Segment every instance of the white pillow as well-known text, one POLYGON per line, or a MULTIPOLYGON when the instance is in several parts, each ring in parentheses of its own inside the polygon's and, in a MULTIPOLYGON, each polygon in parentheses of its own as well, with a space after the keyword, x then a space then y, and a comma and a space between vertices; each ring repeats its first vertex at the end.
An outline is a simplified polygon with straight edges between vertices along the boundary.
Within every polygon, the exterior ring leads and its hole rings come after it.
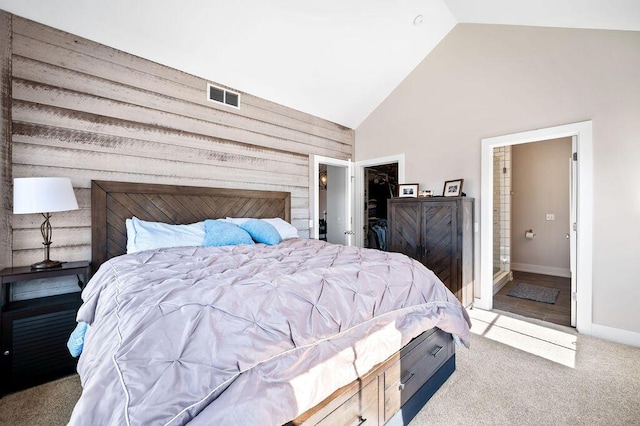
POLYGON ((127 238, 127 253, 132 253, 145 250, 168 247, 195 246, 202 246, 204 241, 205 235, 204 222, 199 222, 187 225, 175 225, 158 222, 143 221, 135 217, 126 220, 127 238))
MULTIPOLYGON (((282 239, 291 238, 298 238, 298 232, 296 228, 286 221, 280 218, 270 218, 266 219, 261 219, 269 223, 276 228, 282 239)), ((235 218, 227 217, 226 220, 237 225, 240 225, 251 218, 235 218)))

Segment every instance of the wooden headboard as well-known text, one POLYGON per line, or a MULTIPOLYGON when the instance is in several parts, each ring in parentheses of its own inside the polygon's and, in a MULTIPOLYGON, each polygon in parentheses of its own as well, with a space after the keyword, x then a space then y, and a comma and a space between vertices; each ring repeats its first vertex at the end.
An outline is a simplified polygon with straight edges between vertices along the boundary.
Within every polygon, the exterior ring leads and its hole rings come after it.
POLYGON ((228 217, 249 217, 264 218, 279 217, 290 222, 290 192, 283 192, 214 188, 103 181, 92 181, 91 194, 92 235, 92 270, 96 271, 99 266, 109 259, 126 253, 126 244, 127 240, 125 220, 134 216, 143 220, 177 224, 186 224, 204 220, 228 217))

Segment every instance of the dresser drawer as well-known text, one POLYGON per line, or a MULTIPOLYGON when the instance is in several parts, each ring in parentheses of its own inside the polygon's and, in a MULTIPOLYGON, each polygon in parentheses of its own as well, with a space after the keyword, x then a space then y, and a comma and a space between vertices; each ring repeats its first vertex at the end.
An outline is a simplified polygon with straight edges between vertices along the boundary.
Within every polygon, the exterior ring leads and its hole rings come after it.
POLYGON ((355 394, 316 424, 324 426, 331 426, 342 425, 346 426, 367 425, 378 425, 378 378, 366 384, 360 393, 355 394))
POLYGON ((384 389, 384 409, 386 422, 412 396, 416 393, 429 377, 452 356, 455 350, 451 335, 438 329, 428 336, 420 336, 421 341, 416 342, 415 346, 410 344, 401 354, 401 358, 385 370, 384 377, 385 384, 384 389))

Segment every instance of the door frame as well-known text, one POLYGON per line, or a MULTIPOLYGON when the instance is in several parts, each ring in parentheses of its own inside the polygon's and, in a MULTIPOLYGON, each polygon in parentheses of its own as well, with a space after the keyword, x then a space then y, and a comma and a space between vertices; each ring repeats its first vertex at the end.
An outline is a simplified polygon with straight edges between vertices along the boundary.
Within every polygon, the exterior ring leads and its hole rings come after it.
POLYGON ((577 233, 574 224, 577 224, 577 195, 576 191, 577 185, 577 161, 574 160, 573 153, 578 153, 577 136, 573 135, 571 139, 572 156, 569 159, 569 189, 570 193, 569 200, 569 214, 570 212, 569 223, 570 257, 571 285, 571 296, 570 300, 571 314, 570 323, 572 327, 576 327, 576 322, 577 304, 575 295, 577 295, 577 233))
POLYGON ((398 163, 398 183, 405 183, 405 153, 394 155, 363 160, 355 162, 355 180, 354 199, 355 213, 354 215, 355 245, 359 247, 364 247, 364 209, 357 208, 364 199, 365 188, 364 175, 364 168, 371 167, 394 163, 398 163))
POLYGON ((591 268, 593 256, 593 149, 592 120, 582 122, 482 139, 481 144, 481 201, 480 292, 474 300, 474 306, 481 309, 493 310, 493 272, 492 268, 493 236, 492 208, 493 204, 493 148, 567 137, 576 137, 577 159, 577 226, 576 230, 577 242, 576 265, 576 328, 581 333, 592 334, 592 272, 591 268))
MULTIPOLYGON (((351 159, 345 160, 310 154, 310 163, 312 163, 312 167, 310 167, 310 182, 313 196, 310 203, 310 238, 319 239, 319 228, 318 226, 320 217, 319 210, 319 165, 322 164, 333 166, 346 168, 346 179, 345 186, 347 194, 345 208, 345 217, 348 223, 346 231, 353 231, 353 187, 352 183, 353 179, 353 163, 351 159)), ((353 234, 347 234, 346 245, 353 245, 353 234)))

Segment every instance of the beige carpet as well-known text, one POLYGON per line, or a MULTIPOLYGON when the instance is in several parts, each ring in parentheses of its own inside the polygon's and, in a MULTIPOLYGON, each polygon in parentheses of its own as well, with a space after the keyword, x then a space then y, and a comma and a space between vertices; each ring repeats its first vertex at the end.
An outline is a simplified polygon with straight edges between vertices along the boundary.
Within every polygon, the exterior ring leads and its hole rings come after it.
MULTIPOLYGON (((412 426, 463 425, 520 426, 537 425, 608 425, 640 426, 640 349, 578 334, 575 355, 575 368, 571 368, 485 337, 473 335, 471 350, 457 349, 457 370, 432 398, 411 423, 412 426)), ((543 323, 553 328, 575 334, 573 329, 543 323)))
POLYGON ((66 425, 74 405, 81 393, 80 379, 76 374, 65 378, 16 393, 7 395, 0 399, 0 426, 45 426, 66 425))
MULTIPOLYGON (((578 335, 575 353, 575 368, 568 367, 480 335, 473 335, 471 350, 459 348, 457 352, 457 370, 411 423, 412 426, 463 425, 640 425, 640 348, 636 348, 578 335)), ((81 390, 77 376, 66 378, 4 397, 0 401, 0 424, 14 426, 65 425, 81 390)), ((479 320, 474 318, 475 328, 487 336, 492 336, 479 320)), ((549 325, 554 329, 575 335, 572 329, 549 325)), ((516 330, 513 335, 524 335, 525 331, 516 330)))

